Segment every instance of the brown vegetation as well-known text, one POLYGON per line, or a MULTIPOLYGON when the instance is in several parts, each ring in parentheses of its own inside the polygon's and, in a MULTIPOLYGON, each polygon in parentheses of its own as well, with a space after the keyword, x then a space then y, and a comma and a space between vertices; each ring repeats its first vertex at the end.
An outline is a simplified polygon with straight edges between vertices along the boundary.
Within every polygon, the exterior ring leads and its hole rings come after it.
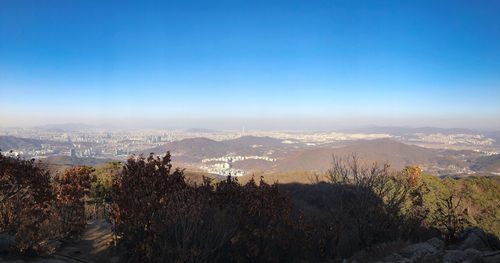
MULTIPOLYGON (((309 174, 307 181, 314 180, 311 184, 268 184, 262 179, 257 183, 253 178, 242 184, 232 177, 219 181, 206 178, 194 182, 186 178, 183 170, 172 168, 170 154, 160 157, 152 155, 131 157, 126 164, 112 163, 95 169, 87 167, 74 167, 52 178, 34 162, 4 156, 0 154, 0 234, 15 235, 17 252, 44 253, 49 239, 77 238, 86 224, 86 204, 108 204, 111 208, 111 222, 115 223, 113 228, 119 239, 118 245, 129 253, 126 258, 133 262, 256 262, 325 261, 352 256, 356 251, 395 241, 419 241, 440 234, 451 243, 470 221, 490 222, 468 207, 474 216, 470 218, 462 204, 472 204, 469 200, 476 200, 476 190, 486 191, 492 187, 486 179, 466 183, 469 195, 464 203, 446 195, 430 198, 430 191, 439 192, 440 184, 423 175, 418 167, 407 167, 399 171, 392 170, 388 165, 365 165, 354 156, 347 159, 334 158, 332 168, 327 175, 309 174)), ((448 178, 442 182, 453 184, 448 178)))
POLYGON ((88 194, 91 186, 92 180, 90 175, 93 171, 93 169, 88 167, 74 167, 68 169, 62 174, 56 175, 53 180, 53 189, 55 195, 54 206, 57 216, 61 236, 75 238, 83 231, 86 225, 85 208, 84 196, 88 194))
POLYGON ((167 259, 177 262, 206 262, 229 257, 243 261, 259 261, 272 258, 280 261, 286 256, 287 240, 283 235, 287 234, 286 228, 291 226, 289 216, 291 209, 290 200, 273 185, 249 183, 243 187, 231 178, 216 184, 207 178, 201 185, 191 185, 186 182, 182 170, 171 168, 169 153, 162 158, 150 156, 133 158, 128 161, 121 175, 113 181, 113 195, 114 215, 119 233, 123 239, 123 244, 133 252, 134 260, 160 261, 167 259))
POLYGON ((52 183, 49 173, 42 169, 32 160, 25 160, 5 156, 0 153, 0 233, 15 237, 15 245, 13 250, 23 253, 47 253, 47 244, 50 239, 61 239, 75 237, 82 231, 86 224, 83 212, 83 197, 90 184, 90 168, 78 167, 66 171, 64 175, 57 175, 52 183))
POLYGON ((133 260, 159 261, 167 259, 178 262, 192 262, 222 259, 239 262, 285 261, 300 258, 322 260, 332 259, 341 254, 345 255, 380 242, 403 238, 410 238, 421 225, 426 215, 426 210, 421 208, 420 187, 418 183, 420 169, 410 167, 401 172, 392 172, 387 165, 367 167, 360 166, 355 156, 350 161, 336 160, 328 178, 328 183, 322 182, 312 185, 270 185, 261 180, 258 185, 253 179, 243 185, 231 178, 217 183, 207 179, 200 185, 187 184, 182 170, 172 169, 169 154, 161 158, 151 155, 147 158, 140 156, 129 159, 122 173, 113 180, 113 195, 114 215, 122 242, 132 252, 133 260), (405 204, 412 204, 411 209, 404 210, 405 204), (342 247, 352 247, 348 252, 342 247))
POLYGON ((46 239, 48 222, 51 216, 51 207, 53 195, 50 183, 50 175, 34 165, 34 160, 22 160, 18 158, 12 158, 4 156, 0 153, 0 233, 7 233, 15 236, 17 249, 21 252, 34 251, 39 251, 43 248, 39 245, 46 239))

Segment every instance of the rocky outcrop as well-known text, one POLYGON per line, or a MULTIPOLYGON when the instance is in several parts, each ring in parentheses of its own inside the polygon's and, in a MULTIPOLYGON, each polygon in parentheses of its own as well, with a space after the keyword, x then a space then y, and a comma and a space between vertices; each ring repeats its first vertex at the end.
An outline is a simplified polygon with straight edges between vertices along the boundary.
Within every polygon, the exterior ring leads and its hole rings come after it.
POLYGON ((482 254, 482 258, 484 263, 496 263, 500 262, 500 250, 498 251, 491 251, 483 252, 482 254))
POLYGON ((409 263, 411 262, 410 259, 406 258, 401 255, 397 253, 394 253, 390 255, 385 257, 383 260, 383 262, 392 262, 405 263, 409 263))
POLYGON ((421 242, 423 243, 418 243, 410 245, 401 250, 399 253, 402 256, 410 259, 415 260, 426 257, 426 256, 438 254, 439 250, 434 246, 431 244, 427 242, 421 242))
POLYGON ((469 248, 465 250, 447 250, 443 257, 443 263, 461 263, 465 262, 472 263, 479 263, 483 262, 481 253, 477 250, 475 249, 469 248))
POLYGON ((426 243, 428 243, 435 247, 437 249, 441 251, 442 250, 445 248, 445 242, 442 240, 438 238, 432 238, 426 241, 426 243))
POLYGON ((466 230, 460 235, 459 240, 461 240, 459 244, 458 245, 458 249, 463 250, 470 248, 478 250, 486 250, 490 249, 488 242, 488 238, 486 234, 481 230, 477 228, 471 228, 466 230))
POLYGON ((482 230, 478 228, 468 228, 459 235, 457 244, 453 247, 460 250, 464 250, 468 248, 472 248, 480 251, 495 250, 500 250, 500 241, 498 238, 491 234, 486 233, 482 230))
POLYGON ((425 242, 412 244, 405 247, 396 252, 385 256, 381 262, 397 262, 402 263, 425 262, 463 263, 500 263, 500 251, 498 245, 498 239, 491 235, 485 233, 481 230, 477 228, 470 228, 461 233, 456 244, 446 246, 444 241, 437 238, 430 239, 425 242))
POLYGON ((0 253, 5 253, 10 251, 16 246, 15 237, 13 236, 5 233, 1 233, 3 234, 0 234, 0 253))

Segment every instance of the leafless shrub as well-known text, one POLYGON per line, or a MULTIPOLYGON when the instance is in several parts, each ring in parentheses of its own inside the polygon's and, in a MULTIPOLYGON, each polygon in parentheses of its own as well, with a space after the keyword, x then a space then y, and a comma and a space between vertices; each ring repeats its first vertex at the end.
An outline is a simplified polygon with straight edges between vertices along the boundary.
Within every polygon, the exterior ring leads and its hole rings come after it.
POLYGON ((380 165, 376 163, 369 165, 362 165, 355 154, 345 159, 333 156, 332 167, 328 175, 328 182, 333 185, 338 193, 338 197, 342 200, 338 207, 334 208, 330 213, 343 227, 341 232, 356 233, 360 248, 370 246, 378 242, 408 237, 414 229, 420 226, 427 215, 427 211, 423 207, 421 189, 419 183, 420 171, 419 167, 408 167, 401 171, 393 171, 388 164, 380 165))
POLYGON ((51 216, 51 203, 53 196, 49 173, 35 165, 34 160, 23 160, 19 158, 6 157, 0 153, 0 233, 6 233, 15 236, 17 251, 24 253, 32 251, 38 253, 42 252, 43 248, 41 244, 47 241, 49 232, 47 230, 46 226, 51 216))

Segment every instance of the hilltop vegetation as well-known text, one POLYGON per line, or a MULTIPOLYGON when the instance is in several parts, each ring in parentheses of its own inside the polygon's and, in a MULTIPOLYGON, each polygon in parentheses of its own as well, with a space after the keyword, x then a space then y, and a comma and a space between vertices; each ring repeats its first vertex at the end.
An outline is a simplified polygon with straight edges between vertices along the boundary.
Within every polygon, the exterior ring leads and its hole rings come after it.
POLYGON ((77 238, 86 225, 85 210, 85 204, 83 199, 90 189, 92 168, 88 167, 77 167, 69 168, 65 172, 54 176, 40 167, 32 160, 26 160, 3 156, 0 151, 0 232, 7 242, 0 242, 3 246, 0 250, 12 250, 26 254, 43 254, 51 252, 49 240, 77 238))
MULTIPOLYGON (((132 157, 125 164, 114 162, 94 167, 75 167, 53 177, 32 162, 0 155, 1 196, 0 233, 14 236, 13 250, 22 253, 50 253, 49 239, 77 239, 85 226, 87 204, 107 204, 110 208, 109 218, 116 222, 115 239, 119 247, 129 252, 120 259, 125 261, 218 262, 256 262, 323 261, 350 257, 358 251, 395 241, 416 242, 439 236, 449 244, 456 242, 467 227, 476 226, 499 237, 500 233, 499 222, 500 180, 495 177, 444 179, 421 173, 419 167, 409 167, 396 171, 385 165, 365 165, 356 159, 335 159, 332 169, 326 174, 288 174, 290 179, 307 177, 306 181, 291 183, 286 180, 271 184, 273 177, 268 176, 258 181, 248 178, 241 181, 230 177, 220 181, 201 177, 197 173, 187 176, 182 169, 173 169, 169 154, 162 157, 132 157)), ((284 173, 276 178, 286 178, 284 173)))
POLYGON ((469 177, 457 179, 448 178, 442 179, 425 173, 422 178, 428 190, 424 196, 424 200, 431 211, 435 211, 437 202, 452 195, 462 199, 461 206, 467 210, 467 215, 468 225, 472 226, 476 226, 488 232, 500 237, 500 179, 498 176, 486 177, 469 177))
POLYGON ((107 163, 112 161, 109 159, 101 159, 90 157, 76 157, 60 155, 58 156, 51 156, 40 160, 40 164, 45 168, 53 173, 63 172, 67 169, 76 166, 99 166, 107 163))
MULTIPOLYGON (((436 205, 439 201, 448 197, 453 194, 458 198, 462 198, 462 205, 467 208, 469 217, 468 225, 479 227, 487 232, 492 233, 500 238, 500 206, 498 205, 500 201, 500 177, 496 176, 473 176, 457 178, 447 177, 443 179, 427 173, 422 173, 421 180, 423 185, 425 185, 425 191, 422 192, 426 207, 432 211, 436 211, 436 205)), ((317 180, 326 180, 329 173, 299 172, 284 172, 286 173, 264 174, 256 174, 255 176, 260 177, 267 182, 274 182, 287 185, 296 183, 303 184, 313 184, 317 180)), ((254 176, 250 176, 239 177, 239 181, 243 183, 248 182, 254 176)), ((430 219, 425 223, 432 225, 430 219)))

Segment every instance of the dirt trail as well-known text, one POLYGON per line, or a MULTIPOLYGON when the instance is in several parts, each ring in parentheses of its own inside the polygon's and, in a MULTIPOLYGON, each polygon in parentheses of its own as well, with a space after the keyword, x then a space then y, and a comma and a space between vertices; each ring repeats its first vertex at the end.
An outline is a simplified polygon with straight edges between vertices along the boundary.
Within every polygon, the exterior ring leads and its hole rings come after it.
POLYGON ((103 253, 110 247, 112 240, 112 233, 110 224, 104 220, 95 220, 88 224, 86 229, 82 235, 81 240, 74 244, 70 244, 63 247, 53 256, 58 259, 65 259, 69 262, 105 262, 107 261, 103 253))
POLYGON ((120 259, 116 257, 112 258, 109 250, 112 249, 112 233, 110 224, 104 220, 96 220, 89 222, 80 240, 74 243, 65 244, 54 254, 47 258, 32 258, 28 259, 24 258, 16 258, 8 259, 0 257, 0 262, 5 263, 22 263, 26 262, 39 263, 61 263, 65 262, 76 263, 89 263, 112 262, 116 262, 120 259))

